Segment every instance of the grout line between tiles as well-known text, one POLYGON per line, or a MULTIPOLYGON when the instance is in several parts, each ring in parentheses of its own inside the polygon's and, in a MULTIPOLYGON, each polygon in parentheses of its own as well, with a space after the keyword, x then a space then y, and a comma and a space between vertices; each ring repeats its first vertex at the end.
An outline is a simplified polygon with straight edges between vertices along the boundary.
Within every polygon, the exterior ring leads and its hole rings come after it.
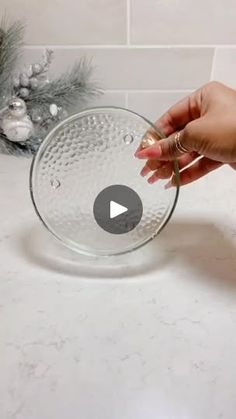
POLYGON ((127 46, 131 45, 130 44, 130 0, 126 0, 127 4, 127 46))
POLYGON ((173 49, 181 49, 179 48, 188 49, 198 49, 217 48, 222 49, 226 48, 231 49, 236 49, 236 44, 226 45, 228 44, 222 45, 212 44, 202 45, 203 44, 196 45, 198 44, 193 45, 189 44, 187 45, 183 44, 173 45, 174 44, 166 45, 147 45, 125 44, 118 44, 120 45, 114 44, 115 45, 109 44, 104 45, 100 44, 90 44, 86 45, 82 44, 72 45, 71 44, 65 45, 52 45, 48 44, 34 45, 25 45, 24 48, 27 49, 40 49, 44 48, 61 49, 173 49))
POLYGON ((215 48, 212 60, 212 64, 211 71, 210 80, 213 80, 214 76, 215 65, 216 61, 217 48, 215 48))
POLYGON ((126 94, 133 93, 187 93, 187 94, 192 92, 194 90, 192 89, 106 89, 103 91, 110 93, 122 93, 126 94))

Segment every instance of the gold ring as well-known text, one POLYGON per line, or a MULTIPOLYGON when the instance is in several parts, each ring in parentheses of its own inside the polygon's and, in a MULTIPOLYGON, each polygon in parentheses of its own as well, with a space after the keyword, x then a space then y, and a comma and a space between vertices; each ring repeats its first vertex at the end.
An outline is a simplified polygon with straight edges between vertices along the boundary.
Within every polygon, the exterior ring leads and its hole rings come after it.
POLYGON ((189 152, 181 143, 180 138, 181 132, 178 132, 176 133, 174 138, 176 147, 178 151, 182 154, 188 153, 189 152))

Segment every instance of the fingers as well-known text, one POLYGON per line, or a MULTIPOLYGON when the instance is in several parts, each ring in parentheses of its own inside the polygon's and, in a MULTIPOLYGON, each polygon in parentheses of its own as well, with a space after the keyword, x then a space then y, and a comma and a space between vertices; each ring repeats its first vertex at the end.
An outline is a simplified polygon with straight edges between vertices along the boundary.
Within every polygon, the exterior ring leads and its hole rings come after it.
MULTIPOLYGON (((210 158, 203 157, 195 162, 195 163, 181 172, 179 176, 179 184, 182 185, 186 185, 195 181, 214 170, 215 170, 223 165, 223 163, 209 159, 210 158)), ((166 188, 168 188, 172 186, 176 186, 178 182, 175 176, 173 176, 173 177, 170 181, 166 186, 166 188)))
POLYGON ((156 159, 164 161, 173 160, 183 155, 183 150, 190 152, 194 151, 192 144, 193 144, 191 134, 191 130, 189 126, 188 129, 181 130, 178 134, 178 138, 176 133, 172 135, 165 139, 160 140, 153 145, 144 149, 140 149, 136 151, 135 156, 140 159, 145 159, 156 160, 156 159))
POLYGON ((185 129, 186 125, 190 125, 191 121, 201 117, 201 105, 202 89, 200 89, 186 97, 170 108, 155 124, 158 129, 157 131, 149 129, 142 140, 141 144, 135 154, 136 157, 146 159, 150 158, 151 159, 173 160, 181 155, 181 151, 176 146, 175 133, 183 129, 180 135, 180 139, 181 145, 185 147, 188 151, 193 151, 191 145, 191 140, 188 136, 189 128, 185 129), (161 140, 162 135, 169 138, 161 140))
MULTIPOLYGON (((145 165, 141 171, 140 174, 142 177, 145 177, 147 174, 160 168, 164 165, 168 163, 166 162, 155 160, 149 160, 145 165)), ((170 162, 171 166, 173 165, 170 162)))
POLYGON ((199 118, 201 113, 201 89, 199 89, 188 96, 184 98, 169 109, 160 119, 156 121, 155 125, 167 136, 171 135, 176 131, 182 129, 187 124, 193 120, 199 118))
MULTIPOLYGON (((168 179, 172 176, 173 172, 173 162, 167 162, 155 161, 150 160, 146 164, 140 173, 143 177, 148 175, 151 172, 156 171, 152 175, 148 180, 149 183, 153 183, 157 181, 159 179, 168 179)), ((194 161, 194 160, 200 156, 196 153, 188 153, 190 154, 186 154, 179 159, 178 160, 178 164, 179 170, 183 169, 184 168, 194 161)))
POLYGON ((179 158, 178 160, 178 164, 179 170, 181 170, 185 168, 192 163, 198 158, 199 158, 199 154, 196 152, 192 152, 187 154, 186 154, 179 158))
POLYGON ((153 128, 152 128, 145 132, 144 136, 143 136, 139 146, 135 153, 135 156, 137 156, 139 152, 151 147, 155 145, 163 138, 165 138, 165 136, 159 131, 153 128))
POLYGON ((152 184, 156 182, 157 180, 162 179, 168 179, 172 176, 173 172, 173 165, 168 162, 167 165, 163 166, 160 170, 156 170, 150 178, 149 176, 148 183, 152 184))

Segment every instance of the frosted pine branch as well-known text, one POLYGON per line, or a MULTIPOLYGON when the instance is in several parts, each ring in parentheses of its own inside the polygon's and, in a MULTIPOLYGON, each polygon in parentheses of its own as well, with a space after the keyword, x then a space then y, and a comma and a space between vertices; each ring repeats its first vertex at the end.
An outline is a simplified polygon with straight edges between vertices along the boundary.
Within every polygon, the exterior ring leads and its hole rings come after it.
POLYGON ((1 25, 0 30, 0 109, 4 106, 5 102, 5 98, 11 91, 12 86, 11 85, 12 75, 15 70, 15 67, 20 54, 20 49, 22 45, 23 39, 24 28, 21 22, 16 22, 11 25, 7 24, 6 20, 4 20, 1 25))
POLYGON ((50 82, 43 85, 34 91, 30 91, 30 95, 27 99, 27 106, 29 110, 36 106, 45 110, 45 106, 48 106, 53 103, 65 109, 76 107, 77 110, 88 101, 95 97, 101 93, 95 82, 91 80, 93 69, 88 61, 84 59, 77 63, 68 71, 50 82))

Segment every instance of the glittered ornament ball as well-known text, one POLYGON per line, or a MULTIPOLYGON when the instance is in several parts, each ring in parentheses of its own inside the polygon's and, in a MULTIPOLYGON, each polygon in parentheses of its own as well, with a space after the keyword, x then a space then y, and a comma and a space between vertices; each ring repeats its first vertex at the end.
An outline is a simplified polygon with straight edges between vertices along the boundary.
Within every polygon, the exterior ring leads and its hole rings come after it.
POLYGON ((8 140, 15 142, 24 142, 32 135, 33 131, 33 124, 26 112, 26 106, 24 101, 18 98, 16 98, 9 101, 8 110, 4 116, 2 120, 1 127, 8 140))
POLYGON ((26 115, 26 105, 24 101, 22 99, 18 98, 13 98, 15 99, 10 100, 9 105, 8 103, 9 114, 14 117, 19 118, 25 115, 26 115))

